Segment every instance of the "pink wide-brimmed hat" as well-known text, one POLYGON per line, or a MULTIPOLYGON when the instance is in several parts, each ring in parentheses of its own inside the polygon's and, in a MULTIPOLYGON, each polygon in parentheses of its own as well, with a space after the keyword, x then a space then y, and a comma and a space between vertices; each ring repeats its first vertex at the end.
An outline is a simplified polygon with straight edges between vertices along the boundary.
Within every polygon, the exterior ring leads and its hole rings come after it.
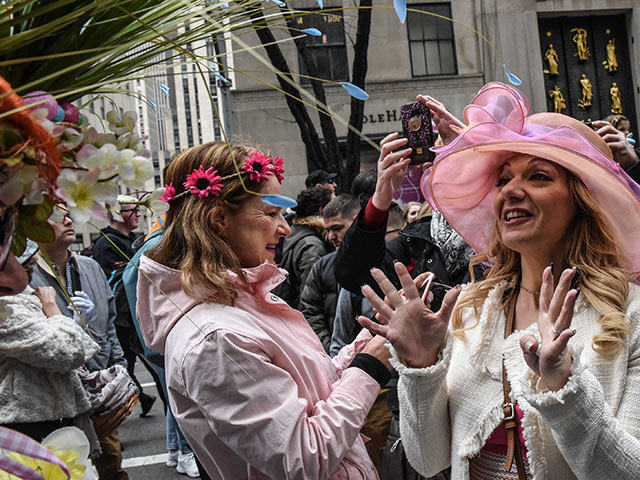
POLYGON ((505 84, 495 82, 485 85, 464 112, 466 126, 450 145, 432 148, 437 154, 433 165, 421 178, 421 189, 431 206, 441 212, 452 227, 478 252, 484 252, 495 225, 494 200, 500 168, 507 160, 517 154, 528 154, 554 162, 580 178, 608 217, 627 262, 624 266, 636 274, 640 269, 640 188, 615 161, 606 143, 590 128, 574 118, 554 113, 542 113, 529 116, 529 102, 522 92, 505 84))

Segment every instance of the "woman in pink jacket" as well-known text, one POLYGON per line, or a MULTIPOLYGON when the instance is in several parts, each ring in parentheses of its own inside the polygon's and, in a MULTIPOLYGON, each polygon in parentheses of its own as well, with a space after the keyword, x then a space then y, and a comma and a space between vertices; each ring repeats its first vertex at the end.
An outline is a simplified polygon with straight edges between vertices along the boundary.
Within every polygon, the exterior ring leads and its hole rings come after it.
POLYGON ((170 203, 163 240, 148 256, 142 256, 138 286, 137 313, 148 347, 165 354, 168 389, 172 411, 203 466, 214 479, 373 479, 378 478, 359 432, 382 385, 387 381, 389 373, 388 352, 381 338, 373 338, 365 331, 332 361, 302 314, 269 292, 287 275, 273 264, 276 245, 290 230, 279 208, 292 200, 279 196, 283 160, 269 157, 255 149, 215 142, 186 150, 173 159, 165 176, 168 183, 165 197, 170 203))

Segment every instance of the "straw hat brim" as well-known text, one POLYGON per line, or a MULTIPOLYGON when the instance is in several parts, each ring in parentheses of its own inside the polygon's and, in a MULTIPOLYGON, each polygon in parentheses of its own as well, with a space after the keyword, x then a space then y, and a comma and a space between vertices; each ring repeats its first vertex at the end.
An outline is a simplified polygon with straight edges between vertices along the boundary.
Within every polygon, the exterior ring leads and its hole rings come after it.
POLYGON ((498 140, 473 145, 453 151, 439 158, 423 180, 423 191, 427 181, 432 201, 453 228, 478 252, 485 251, 495 225, 494 198, 498 190, 496 184, 500 167, 510 158, 517 154, 527 154, 554 162, 572 173, 583 181, 608 218, 625 256, 626 268, 635 273, 640 271, 640 202, 639 197, 640 187, 627 176, 618 165, 607 159, 613 165, 607 168, 597 161, 568 148, 530 140, 498 140))

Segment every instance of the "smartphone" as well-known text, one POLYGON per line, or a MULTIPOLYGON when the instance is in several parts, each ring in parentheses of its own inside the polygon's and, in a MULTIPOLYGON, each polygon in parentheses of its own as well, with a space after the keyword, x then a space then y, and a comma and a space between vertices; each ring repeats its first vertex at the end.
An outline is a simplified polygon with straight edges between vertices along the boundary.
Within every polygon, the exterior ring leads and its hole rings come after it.
POLYGON ((430 111, 428 107, 419 102, 402 105, 400 113, 403 130, 403 134, 408 140, 408 147, 412 148, 412 152, 410 155, 411 160, 410 165, 416 165, 428 162, 434 162, 435 154, 428 149, 434 145, 434 136, 430 111))

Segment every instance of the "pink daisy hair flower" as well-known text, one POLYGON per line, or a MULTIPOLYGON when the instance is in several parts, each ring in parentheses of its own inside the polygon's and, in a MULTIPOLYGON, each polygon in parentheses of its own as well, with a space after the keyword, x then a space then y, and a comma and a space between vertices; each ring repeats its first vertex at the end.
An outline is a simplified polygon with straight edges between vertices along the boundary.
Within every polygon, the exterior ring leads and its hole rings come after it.
POLYGON ((160 201, 169 202, 175 197, 176 193, 176 191, 174 187, 170 184, 165 184, 165 191, 163 195, 159 198, 160 201))
POLYGON ((275 174, 280 184, 284 179, 283 172, 284 174, 283 162, 282 158, 277 156, 270 159, 271 163, 267 167, 275 174))
POLYGON ((268 179, 269 175, 273 174, 273 172, 269 167, 270 159, 263 154, 258 152, 253 152, 241 168, 243 170, 249 174, 250 180, 257 182, 268 179))
POLYGON ((192 174, 187 174, 187 181, 183 183, 184 187, 190 190, 191 194, 197 194, 199 198, 208 197, 210 193, 213 196, 218 196, 221 190, 224 185, 220 183, 221 177, 217 175, 218 172, 211 167, 205 171, 202 165, 197 169, 195 169, 192 174))

